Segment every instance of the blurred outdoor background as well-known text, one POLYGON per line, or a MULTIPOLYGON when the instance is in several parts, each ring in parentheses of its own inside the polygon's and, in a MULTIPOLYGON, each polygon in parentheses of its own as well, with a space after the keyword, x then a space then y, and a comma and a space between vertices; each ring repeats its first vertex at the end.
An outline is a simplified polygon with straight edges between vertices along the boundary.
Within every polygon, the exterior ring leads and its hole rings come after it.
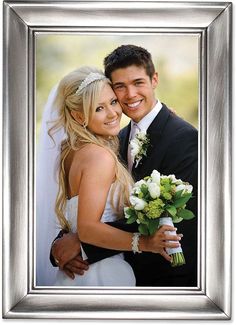
MULTIPOLYGON (((160 34, 134 34, 116 35, 64 34, 38 34, 36 40, 36 104, 37 110, 36 115, 37 121, 36 138, 38 138, 43 110, 49 94, 53 86, 57 84, 63 76, 75 69, 83 65, 92 65, 103 69, 103 58, 118 46, 124 44, 134 44, 146 48, 152 55, 154 64, 159 75, 159 82, 156 92, 156 97, 166 104, 169 107, 174 109, 178 115, 198 128, 198 81, 199 77, 198 72, 199 59, 198 50, 198 37, 194 35, 160 34)), ((122 117, 122 127, 128 123, 128 118, 122 117)))

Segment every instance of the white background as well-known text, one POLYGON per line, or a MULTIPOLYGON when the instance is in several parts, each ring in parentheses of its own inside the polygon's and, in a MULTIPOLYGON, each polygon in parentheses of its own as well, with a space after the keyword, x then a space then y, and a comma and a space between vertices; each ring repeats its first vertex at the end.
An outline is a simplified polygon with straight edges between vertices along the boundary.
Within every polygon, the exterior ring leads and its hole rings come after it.
MULTIPOLYGON (((67 320, 6 320, 0 319, 0 323, 6 324, 21 323, 31 324, 36 323, 65 324, 69 324, 73 323, 90 325, 91 324, 138 324, 136 325, 143 324, 183 324, 196 323, 201 325, 212 324, 236 324, 236 318, 234 310, 233 311, 232 320, 228 321, 182 321, 184 320, 176 321, 145 321, 141 320, 135 321, 126 321, 122 320, 114 321, 103 321, 105 320, 97 321, 89 321, 67 320)), ((235 156, 235 136, 236 132, 234 130, 236 126, 235 107, 235 99, 236 87, 234 82, 233 85, 233 126, 234 124, 233 133, 233 166, 236 161, 235 156)), ((233 262, 233 270, 232 274, 235 274, 236 270, 235 267, 236 251, 235 246, 236 242, 234 236, 236 228, 236 223, 234 219, 236 217, 234 213, 233 214, 233 254, 232 258, 233 262)), ((235 304, 235 292, 236 290, 235 279, 233 279, 233 285, 232 289, 233 297, 232 309, 236 309, 235 304)), ((235 44, 233 44, 233 79, 235 79, 235 69, 234 62, 235 44)), ((235 205, 236 197, 235 192, 233 187, 233 213, 235 210, 235 205)), ((2 73, 0 76, 0 91, 2 95, 2 73)), ((236 180, 235 172, 233 167, 233 184, 235 184, 236 180)), ((233 40, 235 37, 235 22, 233 22, 233 40)), ((1 109, 0 120, 0 129, 2 125, 2 111, 1 109)), ((2 131, 0 137, 0 147, 2 147, 2 131)), ((0 165, 2 161, 2 149, 0 152, 0 165)), ((0 34, 0 43, 2 46, 2 31, 0 34)), ((232 0, 233 6, 233 10, 236 3, 236 0, 232 0)), ((2 273, 2 265, 0 265, 0 278, 2 273)), ((0 20, 2 22, 2 9, 1 7, 0 20)), ((0 186, 0 197, 2 197, 2 189, 0 186)), ((2 175, 0 172, 0 180, 2 185, 2 175)), ((2 61, 2 50, 0 53, 1 63, 2 61)), ((0 96, 0 102, 2 105, 2 96, 0 96)), ((0 232, 0 239, 2 243, 2 235, 0 232)), ((2 280, 0 283, 0 289, 2 289, 2 280)), ((207 2, 216 2, 214 1, 208 0, 207 2)), ((201 1, 195 0, 196 3, 201 1)), ((2 256, 2 252, 0 252, 0 256, 2 256)), ((0 296, 0 304, 2 298, 0 296)), ((0 0, 0 1, 2 5, 2 0, 0 0)), ((2 27, 2 23, 1 25, 0 30, 2 27)))

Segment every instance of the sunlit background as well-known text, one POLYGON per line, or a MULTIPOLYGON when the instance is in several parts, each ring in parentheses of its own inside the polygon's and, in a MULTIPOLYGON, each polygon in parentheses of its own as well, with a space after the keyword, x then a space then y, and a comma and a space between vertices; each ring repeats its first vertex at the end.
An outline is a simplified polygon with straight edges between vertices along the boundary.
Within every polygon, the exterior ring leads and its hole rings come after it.
MULTIPOLYGON (((37 139, 40 131, 41 120, 45 104, 52 87, 56 85, 64 75, 83 65, 92 65, 97 67, 103 69, 103 58, 118 46, 124 44, 133 44, 141 46, 147 49, 152 55, 154 64, 159 75, 159 82, 156 92, 156 96, 169 107, 175 110, 178 115, 198 128, 198 56, 198 37, 194 35, 158 34, 113 35, 64 34, 66 35, 48 34, 38 34, 36 38, 36 97, 37 139)), ((121 127, 125 126, 129 120, 123 116, 121 127)))

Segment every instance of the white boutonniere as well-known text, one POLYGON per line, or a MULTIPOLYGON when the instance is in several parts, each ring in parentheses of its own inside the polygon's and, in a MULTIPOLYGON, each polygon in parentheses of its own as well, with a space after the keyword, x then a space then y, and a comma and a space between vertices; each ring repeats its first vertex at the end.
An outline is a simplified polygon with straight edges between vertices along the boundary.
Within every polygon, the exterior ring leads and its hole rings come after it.
POLYGON ((131 155, 135 163, 135 168, 137 167, 142 157, 147 155, 147 150, 149 146, 150 142, 150 140, 145 132, 140 131, 135 135, 134 139, 133 139, 130 141, 131 155))

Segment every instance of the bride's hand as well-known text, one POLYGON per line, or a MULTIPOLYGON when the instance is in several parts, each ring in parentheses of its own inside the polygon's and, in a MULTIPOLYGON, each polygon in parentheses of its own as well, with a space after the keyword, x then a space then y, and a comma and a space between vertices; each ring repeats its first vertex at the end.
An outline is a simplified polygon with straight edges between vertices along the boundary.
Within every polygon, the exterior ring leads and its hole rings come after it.
POLYGON ((164 257, 167 261, 171 261, 171 257, 167 254, 165 249, 168 248, 176 248, 180 246, 181 246, 179 242, 181 239, 183 235, 181 234, 171 235, 173 234, 168 234, 169 231, 174 231, 177 229, 175 228, 167 225, 163 225, 163 226, 159 228, 153 236, 151 236, 147 237, 147 250, 154 253, 158 253, 164 257))

